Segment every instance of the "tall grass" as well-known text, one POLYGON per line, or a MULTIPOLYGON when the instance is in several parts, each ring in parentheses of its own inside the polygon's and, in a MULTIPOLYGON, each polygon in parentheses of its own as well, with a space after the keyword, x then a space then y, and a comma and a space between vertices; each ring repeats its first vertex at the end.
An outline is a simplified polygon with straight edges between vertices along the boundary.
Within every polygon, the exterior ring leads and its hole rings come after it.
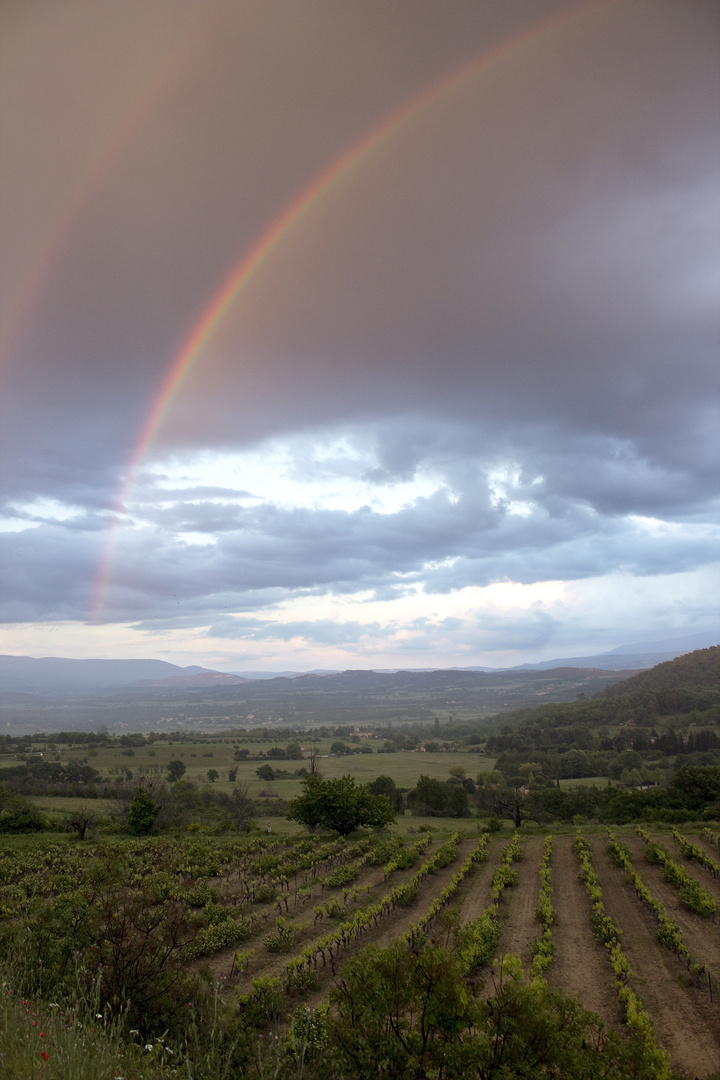
POLYGON ((162 1038, 143 1044, 124 1038, 122 1015, 113 1015, 102 1002, 102 983, 99 977, 88 986, 78 977, 77 992, 61 1000, 40 1004, 24 996, 18 988, 20 980, 11 962, 7 961, 0 968, 0 1075, 5 1080, 123 1080, 165 1080, 178 1075, 171 1050, 166 1047, 162 1038))

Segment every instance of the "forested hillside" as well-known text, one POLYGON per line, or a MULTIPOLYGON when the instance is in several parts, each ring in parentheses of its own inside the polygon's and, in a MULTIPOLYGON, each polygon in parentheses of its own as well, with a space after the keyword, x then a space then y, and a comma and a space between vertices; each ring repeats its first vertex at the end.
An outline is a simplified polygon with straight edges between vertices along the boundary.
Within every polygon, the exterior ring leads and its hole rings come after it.
POLYGON ((678 688, 697 689, 720 689, 720 645, 694 651, 636 674, 627 679, 606 688, 601 692, 601 696, 610 697, 636 692, 665 690, 678 688))

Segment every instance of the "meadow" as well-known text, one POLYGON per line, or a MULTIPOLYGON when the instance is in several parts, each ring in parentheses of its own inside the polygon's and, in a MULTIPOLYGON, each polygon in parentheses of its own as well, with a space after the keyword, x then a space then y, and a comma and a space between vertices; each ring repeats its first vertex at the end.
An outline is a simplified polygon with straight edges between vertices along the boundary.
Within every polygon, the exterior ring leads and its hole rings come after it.
MULTIPOLYGON (((84 746, 62 747, 49 751, 40 739, 32 749, 60 763, 89 764, 108 781, 121 781, 129 768, 134 781, 161 781, 165 779, 168 764, 174 760, 182 761, 187 768, 183 778, 200 785, 212 785, 216 790, 230 792, 236 784, 244 786, 252 799, 261 800, 264 794, 286 800, 300 794, 300 777, 268 781, 257 777, 257 769, 264 764, 292 773, 307 765, 307 760, 276 760, 255 755, 267 753, 273 742, 199 735, 196 739, 185 738, 180 742, 159 740, 132 747, 122 746, 114 739, 111 745, 90 749, 84 746), (253 757, 237 761, 233 756, 238 748, 246 748, 253 757), (218 772, 218 778, 210 782, 207 775, 210 770, 218 772), (232 782, 227 775, 235 770, 235 778, 232 782)), ((422 774, 445 781, 452 767, 462 767, 470 778, 491 771, 495 760, 480 753, 449 750, 433 752, 402 750, 389 753, 377 753, 380 740, 362 740, 373 747, 373 753, 358 753, 336 756, 330 754, 330 747, 335 739, 302 740, 302 747, 307 753, 313 745, 317 749, 323 774, 328 778, 351 774, 361 783, 367 783, 379 775, 391 776, 399 788, 413 788, 422 774)), ((67 809, 61 801, 54 804, 43 795, 32 800, 44 808, 67 809)), ((0 756, 0 768, 17 764, 21 759, 18 755, 4 754, 0 756)))

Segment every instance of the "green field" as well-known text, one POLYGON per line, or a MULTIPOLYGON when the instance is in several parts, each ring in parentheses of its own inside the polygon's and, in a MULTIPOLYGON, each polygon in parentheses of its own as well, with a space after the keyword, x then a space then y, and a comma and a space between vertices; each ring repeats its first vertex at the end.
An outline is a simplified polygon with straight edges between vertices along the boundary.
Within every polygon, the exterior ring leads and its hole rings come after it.
MULTIPOLYGON (((255 772, 263 763, 293 773, 307 764, 302 760, 253 759, 236 762, 233 757, 236 746, 245 747, 253 754, 267 751, 272 744, 239 739, 200 739, 175 743, 159 741, 132 748, 106 747, 90 750, 85 747, 67 748, 48 753, 48 758, 62 763, 85 762, 100 772, 105 780, 122 782, 127 768, 132 772, 133 781, 165 781, 168 762, 180 759, 186 766, 185 779, 201 785, 210 784, 206 773, 213 769, 220 774, 212 786, 218 790, 230 792, 235 784, 244 785, 254 800, 269 795, 286 800, 299 795, 301 780, 296 777, 271 781, 261 780, 255 772), (235 782, 229 780, 228 771, 237 769, 235 782)), ((413 788, 422 774, 443 780, 448 778, 450 767, 461 766, 471 778, 494 768, 494 759, 473 752, 450 752, 399 751, 392 753, 352 754, 338 757, 329 755, 330 738, 316 743, 320 755, 320 769, 325 777, 332 778, 350 774, 360 783, 367 783, 379 775, 390 775, 400 788, 413 788)), ((13 755, 1 755, 0 766, 18 765, 19 759, 13 755)), ((58 800, 50 800, 56 808, 65 809, 58 800)), ((310 750, 312 743, 302 743, 303 750, 310 750)), ((37 802, 48 810, 51 803, 37 802)), ((373 740, 373 749, 381 742, 373 740)))

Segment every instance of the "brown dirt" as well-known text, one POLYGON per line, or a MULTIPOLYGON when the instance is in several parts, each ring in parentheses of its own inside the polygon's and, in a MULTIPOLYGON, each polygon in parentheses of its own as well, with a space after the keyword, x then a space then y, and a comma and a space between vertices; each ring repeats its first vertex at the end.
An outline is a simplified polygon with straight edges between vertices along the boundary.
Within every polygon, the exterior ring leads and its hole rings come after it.
MULTIPOLYGON (((329 966, 325 969, 320 964, 316 970, 321 988, 293 1004, 305 1004, 312 1008, 326 1000, 331 987, 338 984, 341 973, 341 966, 359 949, 371 944, 383 948, 408 931, 410 925, 417 922, 427 910, 434 899, 450 881, 477 843, 477 839, 461 841, 458 847, 458 855, 455 861, 434 875, 429 875, 419 887, 416 899, 409 908, 398 908, 385 918, 379 926, 367 931, 352 943, 335 961, 337 975, 333 977, 329 966)), ((409 873, 414 873, 419 863, 409 873)), ((423 862, 429 856, 424 853, 423 862)))
MULTIPOLYGON (((684 943, 697 963, 707 966, 714 982, 717 982, 718 1003, 720 1006, 720 937, 717 930, 717 923, 688 909, 680 902, 677 890, 663 879, 660 868, 647 862, 644 853, 645 845, 639 836, 626 836, 621 838, 630 850, 634 867, 656 899, 663 903, 669 917, 680 927, 684 943)), ((653 932, 657 923, 649 912, 647 918, 653 932)))
MULTIPOLYGON (((463 840, 458 846, 458 854, 455 860, 436 874, 430 875, 420 884, 415 901, 407 908, 397 908, 384 918, 379 926, 368 929, 351 943, 335 960, 336 971, 359 948, 372 944, 384 947, 392 940, 405 933, 449 882, 478 840, 463 840)), ((273 956, 264 949, 261 938, 256 946, 256 954, 242 980, 242 988, 249 988, 251 978, 258 973, 274 977, 284 974, 287 962, 314 939, 328 933, 337 922, 327 920, 298 937, 296 945, 290 953, 273 956)), ((385 894, 396 883, 410 878, 440 844, 428 848, 415 866, 402 874, 396 872, 383 884, 374 889, 372 896, 363 896, 355 906, 362 907, 385 894)), ((324 968, 320 960, 316 973, 322 988, 304 1000, 311 1005, 321 1001, 327 993, 329 983, 332 977, 331 964, 324 968)), ((382 868, 375 868, 381 880, 382 868)))
MULTIPOLYGON (((672 836, 664 838, 658 838, 658 842, 666 848, 674 860, 681 864, 689 875, 695 877, 706 890, 720 903, 720 879, 716 878, 710 870, 697 861, 688 859, 682 854, 679 846, 672 836)), ((720 858, 717 851, 713 852, 712 848, 697 835, 682 834, 692 843, 704 850, 716 863, 720 863, 720 858)))
POLYGON ((500 862, 503 849, 506 845, 506 841, 500 842, 495 840, 490 843, 488 859, 478 870, 473 878, 461 904, 460 911, 461 925, 465 925, 480 917, 491 901, 491 885, 493 873, 500 862))
POLYGON ((540 885, 539 870, 542 857, 543 837, 537 836, 528 839, 524 846, 524 855, 522 860, 512 867, 518 872, 518 881, 516 887, 505 890, 505 895, 510 906, 506 924, 503 930, 498 951, 499 955, 510 953, 520 958, 525 971, 529 972, 532 961, 530 946, 532 939, 540 935, 541 929, 536 919, 540 885))
POLYGON ((556 922, 553 928, 554 960, 547 970, 548 983, 553 987, 580 1000, 585 1007, 597 1015, 609 1027, 620 1027, 622 1019, 613 976, 605 948, 593 938, 589 919, 590 907, 586 891, 579 877, 579 863, 572 849, 572 836, 555 836, 553 844, 552 875, 553 905, 556 915, 556 922))
POLYGON ((713 861, 720 864, 720 847, 714 843, 707 840, 699 834, 693 834, 685 833, 683 827, 679 825, 678 831, 687 836, 688 839, 704 850, 713 861))
MULTIPOLYGON (((236 951, 255 950, 255 955, 244 972, 243 983, 249 986, 252 978, 259 973, 276 974, 275 968, 284 971, 288 958, 298 953, 315 938, 325 935, 342 920, 326 918, 316 923, 313 908, 316 904, 325 903, 334 898, 342 904, 344 891, 372 883, 374 889, 360 894, 356 900, 348 900, 346 907, 349 914, 379 898, 392 888, 393 884, 413 874, 430 856, 441 845, 441 841, 435 841, 427 847, 413 867, 406 871, 396 871, 384 882, 381 865, 365 866, 355 880, 346 886, 323 889, 321 883, 330 871, 325 872, 315 881, 308 881, 310 892, 307 900, 296 909, 292 906, 296 890, 283 894, 289 897, 289 912, 275 910, 275 903, 258 905, 254 909, 261 917, 251 937, 242 942, 194 962, 189 966, 190 970, 209 970, 214 979, 226 980, 229 984, 236 979, 234 972, 234 958, 236 951), (278 915, 293 921, 298 926, 304 927, 296 936, 292 951, 288 954, 268 954, 262 942, 274 928, 278 915)), ((249 915, 254 907, 242 905, 241 909, 249 915)))
POLYGON ((716 1008, 710 1005, 707 991, 684 984, 685 967, 678 959, 655 940, 648 924, 643 906, 628 883, 625 874, 612 863, 606 852, 604 835, 590 838, 594 865, 603 891, 603 899, 608 913, 622 933, 623 949, 636 976, 635 988, 652 1020, 660 1044, 669 1050, 673 1067, 687 1072, 691 1076, 706 1075, 720 1068, 720 1032, 716 1008))
POLYGON ((382 948, 386 947, 394 940, 407 932, 412 924, 417 923, 430 906, 435 897, 441 892, 460 868, 463 862, 478 843, 478 838, 462 841, 458 846, 458 855, 455 861, 434 875, 429 875, 418 889, 416 899, 410 907, 405 909, 398 909, 380 925, 374 934, 364 934, 359 945, 372 943, 382 948))

